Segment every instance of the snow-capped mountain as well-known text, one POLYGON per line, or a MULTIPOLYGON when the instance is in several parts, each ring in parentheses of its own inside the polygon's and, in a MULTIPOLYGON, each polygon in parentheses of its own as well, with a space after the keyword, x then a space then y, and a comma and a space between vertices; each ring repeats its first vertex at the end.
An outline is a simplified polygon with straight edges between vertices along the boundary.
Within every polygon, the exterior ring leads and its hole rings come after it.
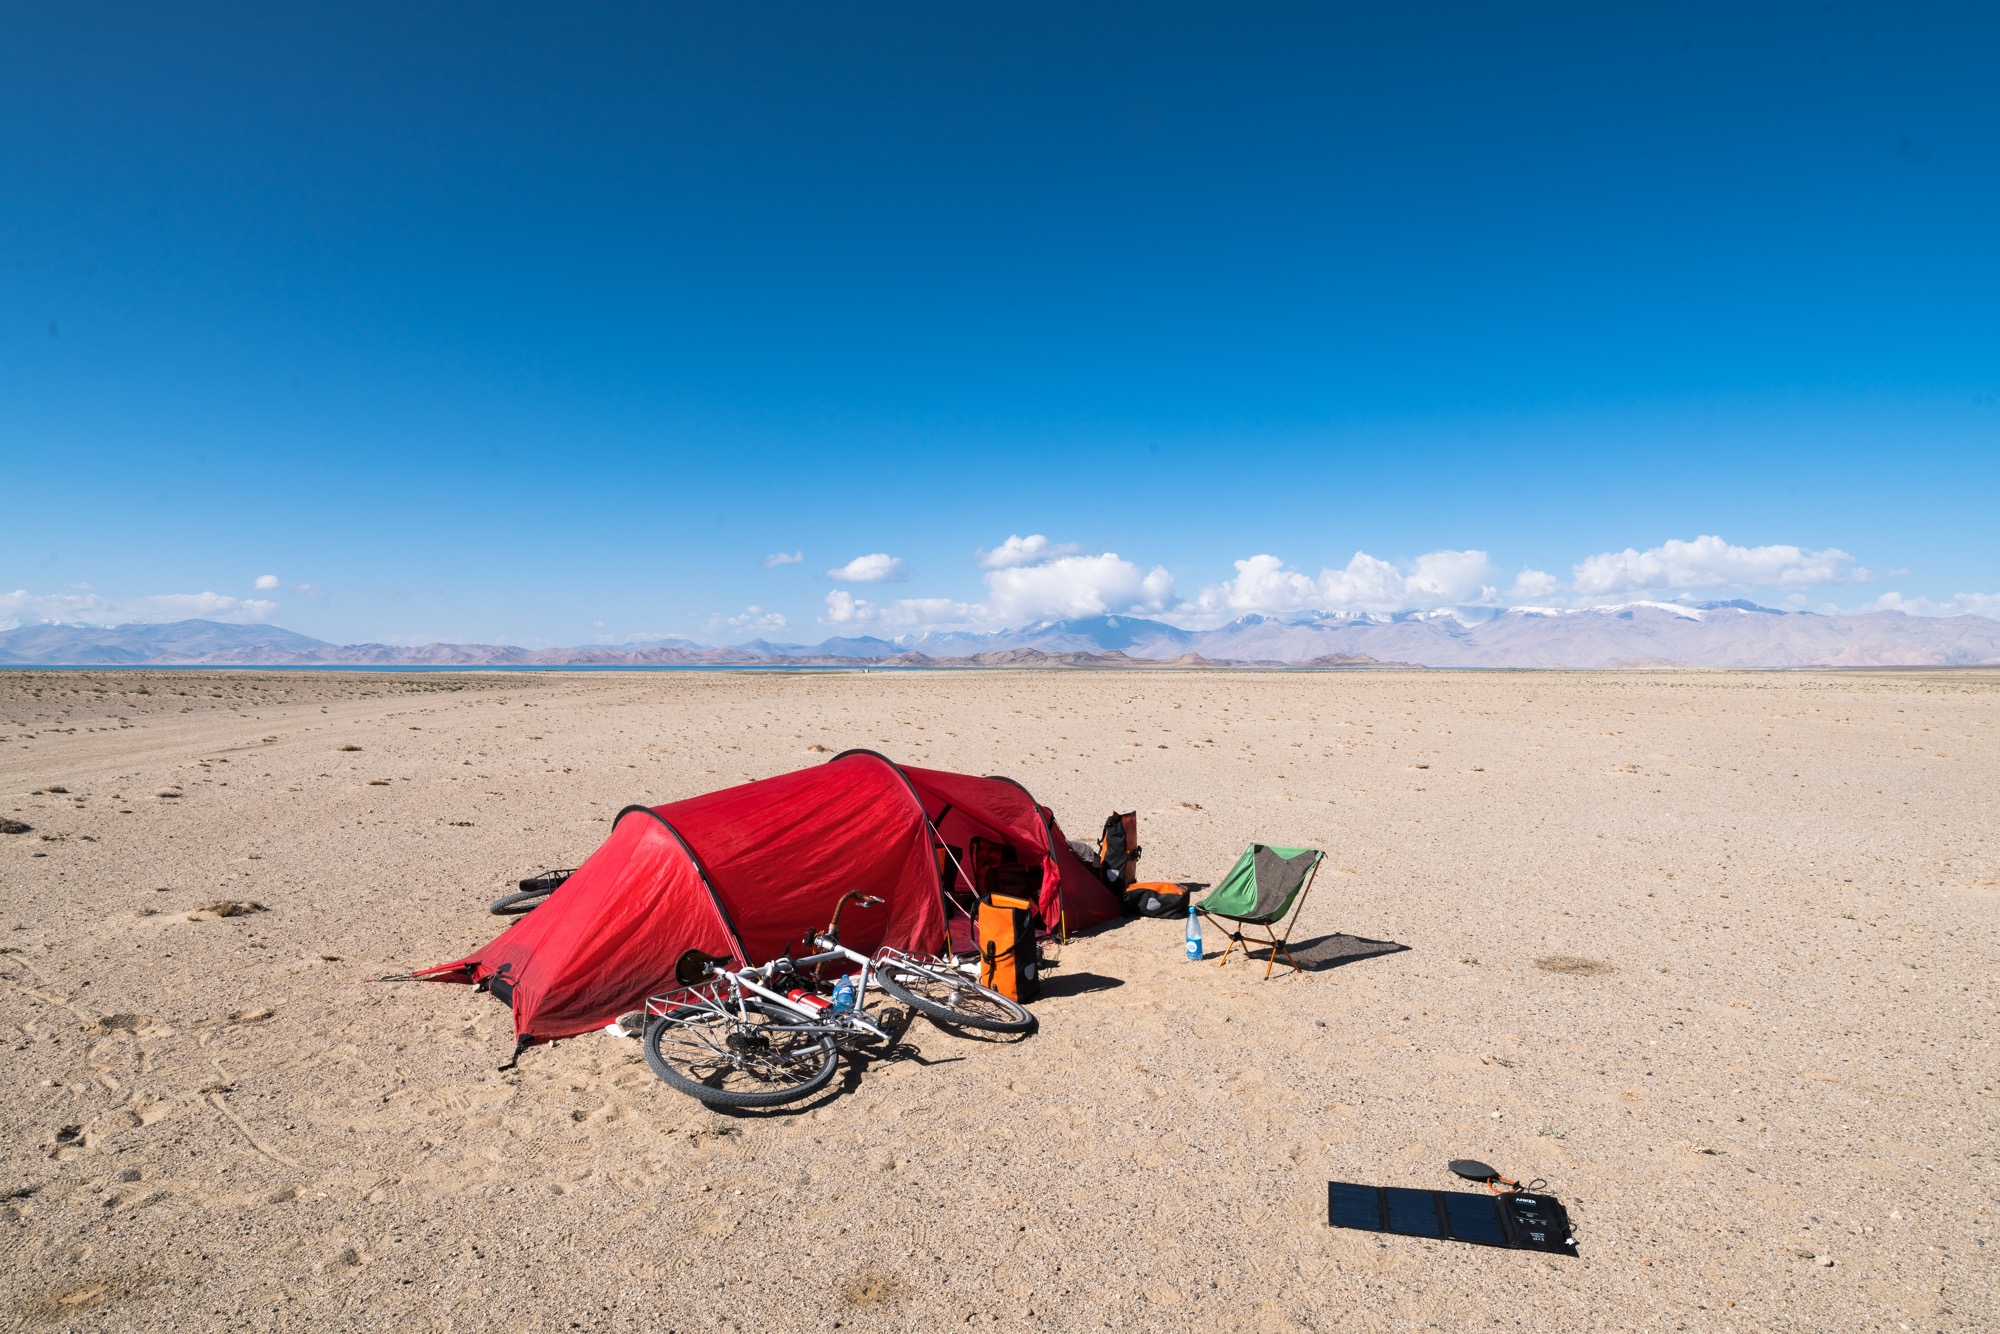
POLYGON ((1102 615, 990 632, 936 632, 893 640, 864 636, 832 638, 808 647, 755 642, 723 648, 684 642, 532 650, 502 645, 334 645, 273 627, 227 625, 201 621, 97 628, 43 623, 0 632, 0 665, 570 665, 633 666, 881 663, 988 665, 1054 663, 1108 667, 1182 661, 1217 664, 1400 663, 1442 668, 1819 667, 2000 665, 2000 621, 1978 616, 1922 617, 1896 612, 1835 615, 1780 611, 1738 600, 1689 604, 1645 601, 1580 609, 1532 607, 1312 613, 1290 618, 1250 615, 1210 629, 1188 630, 1148 618, 1102 615))
POLYGON ((1378 621, 1297 627, 1304 636, 1288 644, 1292 653, 1340 652, 1417 662, 1436 667, 1591 668, 1653 666, 1794 668, 1812 666, 1964 666, 2000 663, 2000 622, 1981 617, 1928 618, 1891 612, 1845 615, 1782 612, 1741 602, 1696 604, 1638 602, 1585 609, 1513 608, 1495 613, 1398 616, 1378 621))
MULTIPOLYGON (((1300 663, 1328 656, 1361 657, 1436 667, 1593 668, 1651 666, 1795 668, 1813 666, 1963 666, 2000 664, 2000 622, 1980 616, 1918 617, 1896 612, 1834 615, 1782 611, 1733 600, 1690 604, 1643 601, 1581 609, 1531 607, 1316 613, 1291 619, 1251 614, 1212 629, 1192 631, 1140 617, 1101 617, 1053 622, 1000 632, 933 634, 899 642, 869 656, 884 658, 914 651, 930 657, 961 657, 1016 648, 1062 653, 1119 651, 1135 659, 1163 660, 1193 653, 1209 661, 1300 663)), ((794 656, 823 656, 828 645, 792 650, 794 656)))

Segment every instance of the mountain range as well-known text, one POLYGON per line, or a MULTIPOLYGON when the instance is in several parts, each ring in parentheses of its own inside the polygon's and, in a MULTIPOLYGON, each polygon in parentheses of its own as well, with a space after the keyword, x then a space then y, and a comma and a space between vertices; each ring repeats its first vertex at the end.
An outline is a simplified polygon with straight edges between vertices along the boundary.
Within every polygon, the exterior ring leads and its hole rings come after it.
POLYGON ((535 649, 484 644, 336 645, 273 626, 227 624, 201 620, 99 627, 43 622, 0 632, 0 666, 529 666, 1033 666, 1141 668, 1220 666, 1514 668, 1752 667, 1765 668, 2000 665, 2000 621, 1978 616, 1924 617, 1895 612, 1834 615, 1775 610, 1739 601, 1693 603, 1640 602, 1589 608, 1451 608, 1433 611, 1316 613, 1290 618, 1249 615, 1211 629, 1188 630, 1147 618, 1104 616, 1054 621, 994 632, 936 632, 898 638, 836 637, 809 646, 756 641, 720 648, 676 638, 647 643, 535 649))

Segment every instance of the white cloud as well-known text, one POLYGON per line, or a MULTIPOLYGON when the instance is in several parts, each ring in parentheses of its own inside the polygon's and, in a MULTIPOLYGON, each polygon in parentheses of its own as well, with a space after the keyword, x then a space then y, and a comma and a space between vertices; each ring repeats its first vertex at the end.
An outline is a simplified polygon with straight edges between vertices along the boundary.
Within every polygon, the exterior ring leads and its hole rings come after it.
POLYGON ((856 597, 844 590, 835 590, 825 595, 826 614, 820 618, 822 624, 847 627, 876 626, 909 627, 967 623, 976 609, 971 605, 944 598, 901 599, 883 605, 856 597))
POLYGON ((2000 593, 1960 593, 1942 602, 1925 597, 1907 597, 1897 592, 1887 592, 1861 607, 1861 611, 1900 611, 1911 615, 1934 616, 1977 615, 2000 620, 2000 593))
MULTIPOLYGON (((979 551, 986 596, 970 603, 944 598, 904 598, 875 602, 841 589, 827 594, 821 623, 828 626, 932 629, 989 628, 1110 614, 1158 616, 1188 626, 1220 624, 1224 619, 1253 613, 1280 616, 1326 611, 1391 611, 1503 603, 1490 553, 1476 549, 1439 549, 1399 563, 1357 551, 1345 565, 1308 573, 1267 552, 1234 562, 1234 576, 1185 601, 1176 601, 1173 575, 1161 565, 1147 568, 1113 554, 1082 555, 1039 534, 1015 535, 995 548, 979 551)), ((1574 565, 1574 584, 1540 568, 1521 567, 1503 600, 1534 605, 1596 603, 1609 596, 1688 595, 1687 590, 1781 588, 1793 591, 1821 585, 1861 583, 1874 577, 1843 550, 1813 551, 1791 546, 1735 547, 1709 535, 1690 541, 1671 541, 1649 550, 1601 553, 1574 565)), ((1871 606, 1928 615, 1973 613, 2000 617, 2000 595, 1962 594, 1945 603, 1891 593, 1871 606)), ((902 561, 877 552, 828 574, 846 582, 877 582, 902 575, 902 561)))
POLYGON ((780 612, 768 611, 753 603, 740 614, 725 617, 718 614, 708 618, 706 629, 712 634, 726 631, 737 634, 761 635, 786 629, 788 619, 780 612))
POLYGON ((257 577, 254 582, 254 587, 259 590, 275 590, 281 586, 281 580, 274 574, 265 574, 257 577))
POLYGON ((1561 589, 1561 581, 1550 573, 1532 568, 1524 568, 1517 576, 1507 598, 1516 601, 1539 602, 1549 599, 1561 589))
POLYGON ((1173 576, 1162 566, 1146 571, 1110 552, 1095 556, 1065 556, 1036 565, 997 569, 985 577, 990 595, 978 618, 1008 624, 1041 619, 1062 619, 1119 612, 1158 612, 1169 606, 1173 592, 1173 576))
POLYGON ((1441 550, 1418 557, 1407 575, 1393 563, 1358 551, 1343 569, 1324 568, 1316 578, 1288 567, 1276 556, 1262 554, 1235 562, 1237 577, 1206 589, 1185 609, 1194 613, 1263 614, 1327 610, 1400 610, 1413 604, 1458 604, 1493 601, 1498 595, 1488 581, 1493 573, 1488 553, 1475 550, 1441 550))
POLYGON ((328 596, 328 592, 325 588, 309 583, 302 583, 295 586, 295 591, 303 596, 317 600, 323 600, 328 596))
POLYGON ((263 599, 242 599, 210 592, 187 594, 164 594, 141 597, 123 605, 133 613, 132 619, 154 621, 194 618, 234 622, 253 622, 267 619, 278 611, 278 603, 263 599))
POLYGON ((1393 563, 1357 551, 1344 569, 1323 569, 1319 579, 1319 605, 1327 609, 1372 608, 1396 609, 1407 605, 1406 581, 1401 571, 1393 563))
POLYGON ((1590 598, 1673 589, 1743 589, 1862 583, 1873 577, 1868 570, 1858 567, 1851 555, 1835 548, 1812 552, 1792 545, 1770 545, 1751 548, 1730 545, 1718 536, 1702 535, 1692 541, 1672 540, 1643 552, 1630 548, 1591 556, 1573 567, 1575 593, 1590 598))
POLYGON ((1234 562, 1237 578, 1203 590, 1195 602, 1196 609, 1204 611, 1258 612, 1271 613, 1317 609, 1321 598, 1320 586, 1313 578, 1284 566, 1278 557, 1266 553, 1234 562))
POLYGON ((242 599, 212 592, 150 595, 132 598, 107 598, 93 591, 37 595, 22 589, 0 595, 0 628, 13 628, 25 623, 43 621, 106 626, 138 622, 168 622, 187 619, 203 619, 234 623, 265 622, 279 610, 278 603, 263 599, 242 599))
POLYGON ((1442 604, 1492 601, 1498 595, 1488 582, 1493 573, 1488 552, 1476 550, 1440 550, 1416 557, 1413 571, 1405 582, 1405 592, 1410 598, 1442 604))
POLYGON ((1173 579, 1163 566, 1145 570, 1111 553, 1095 556, 1062 556, 1035 564, 994 569, 984 577, 989 592, 985 601, 969 603, 946 598, 907 598, 877 604, 840 589, 826 594, 823 625, 937 628, 1025 624, 1033 621, 1119 613, 1150 614, 1162 611, 1172 604, 1173 579))
POLYGON ((878 552, 856 557, 844 565, 828 571, 826 577, 838 582, 855 583, 876 583, 896 581, 903 577, 904 563, 901 558, 878 552))
POLYGON ((780 552, 770 553, 761 558, 759 563, 762 568, 768 569, 802 563, 804 559, 802 551, 794 551, 790 553, 780 552))
MULTIPOLYGON (((1118 613, 1156 614, 1172 604, 1173 576, 1161 566, 1146 570, 1111 553, 1092 556, 1059 553, 1074 551, 1039 538, 1012 538, 997 551, 982 554, 982 563, 988 565, 986 600, 970 603, 944 598, 906 598, 878 604, 839 589, 826 595, 822 624, 837 626, 958 627, 978 625, 1017 625, 1035 621, 1118 613), (998 564, 992 558, 1005 553, 998 564)), ((834 578, 853 573, 849 570, 832 572, 834 578)))
POLYGON ((1038 564, 1049 560, 1077 554, 1081 549, 1074 544, 1053 544, 1045 535, 1036 534, 1025 537, 1011 535, 996 548, 979 551, 979 563, 982 568, 993 570, 1038 564))

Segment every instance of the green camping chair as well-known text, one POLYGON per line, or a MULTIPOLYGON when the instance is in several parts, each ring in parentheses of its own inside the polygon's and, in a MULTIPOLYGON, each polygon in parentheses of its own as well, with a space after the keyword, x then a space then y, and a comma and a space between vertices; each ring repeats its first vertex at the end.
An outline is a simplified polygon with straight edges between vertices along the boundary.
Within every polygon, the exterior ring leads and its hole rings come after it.
POLYGON ((1195 906, 1199 912, 1222 923, 1231 940, 1218 966, 1225 965, 1235 947, 1242 944, 1248 957, 1252 943, 1264 943, 1272 949, 1265 974, 1267 980, 1281 952, 1296 972, 1301 970, 1286 944, 1324 853, 1318 850, 1252 844, 1216 888, 1195 906), (1246 941, 1243 932, 1247 928, 1261 928, 1265 935, 1246 941), (1277 929, 1290 913, 1281 934, 1277 929))

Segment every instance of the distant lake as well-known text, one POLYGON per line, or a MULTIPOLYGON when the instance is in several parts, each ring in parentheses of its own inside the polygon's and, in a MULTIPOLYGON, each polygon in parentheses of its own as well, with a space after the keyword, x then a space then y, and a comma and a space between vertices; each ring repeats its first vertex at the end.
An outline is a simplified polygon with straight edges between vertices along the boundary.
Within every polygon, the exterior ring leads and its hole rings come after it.
MULTIPOLYGON (((723 673, 727 672, 794 673, 982 672, 1020 670, 1090 674, 1120 674, 1131 671, 1255 672, 1263 675, 1275 672, 1319 673, 1385 670, 1377 667, 1285 665, 1257 666, 1210 666, 1202 668, 1073 668, 1014 665, 840 665, 772 663, 712 665, 648 665, 584 664, 559 666, 539 665, 214 664, 56 664, 0 663, 0 671, 47 672, 80 671, 285 672, 455 674, 492 673, 723 673)), ((1507 667, 1467 667, 1448 670, 1495 672, 1538 670, 1507 667)))
POLYGON ((812 664, 646 665, 581 664, 560 666, 507 664, 481 665, 284 664, 187 664, 165 663, 127 664, 56 664, 0 663, 0 671, 169 671, 415 673, 693 672, 872 672, 990 670, 985 668, 914 666, 836 666, 812 664))

